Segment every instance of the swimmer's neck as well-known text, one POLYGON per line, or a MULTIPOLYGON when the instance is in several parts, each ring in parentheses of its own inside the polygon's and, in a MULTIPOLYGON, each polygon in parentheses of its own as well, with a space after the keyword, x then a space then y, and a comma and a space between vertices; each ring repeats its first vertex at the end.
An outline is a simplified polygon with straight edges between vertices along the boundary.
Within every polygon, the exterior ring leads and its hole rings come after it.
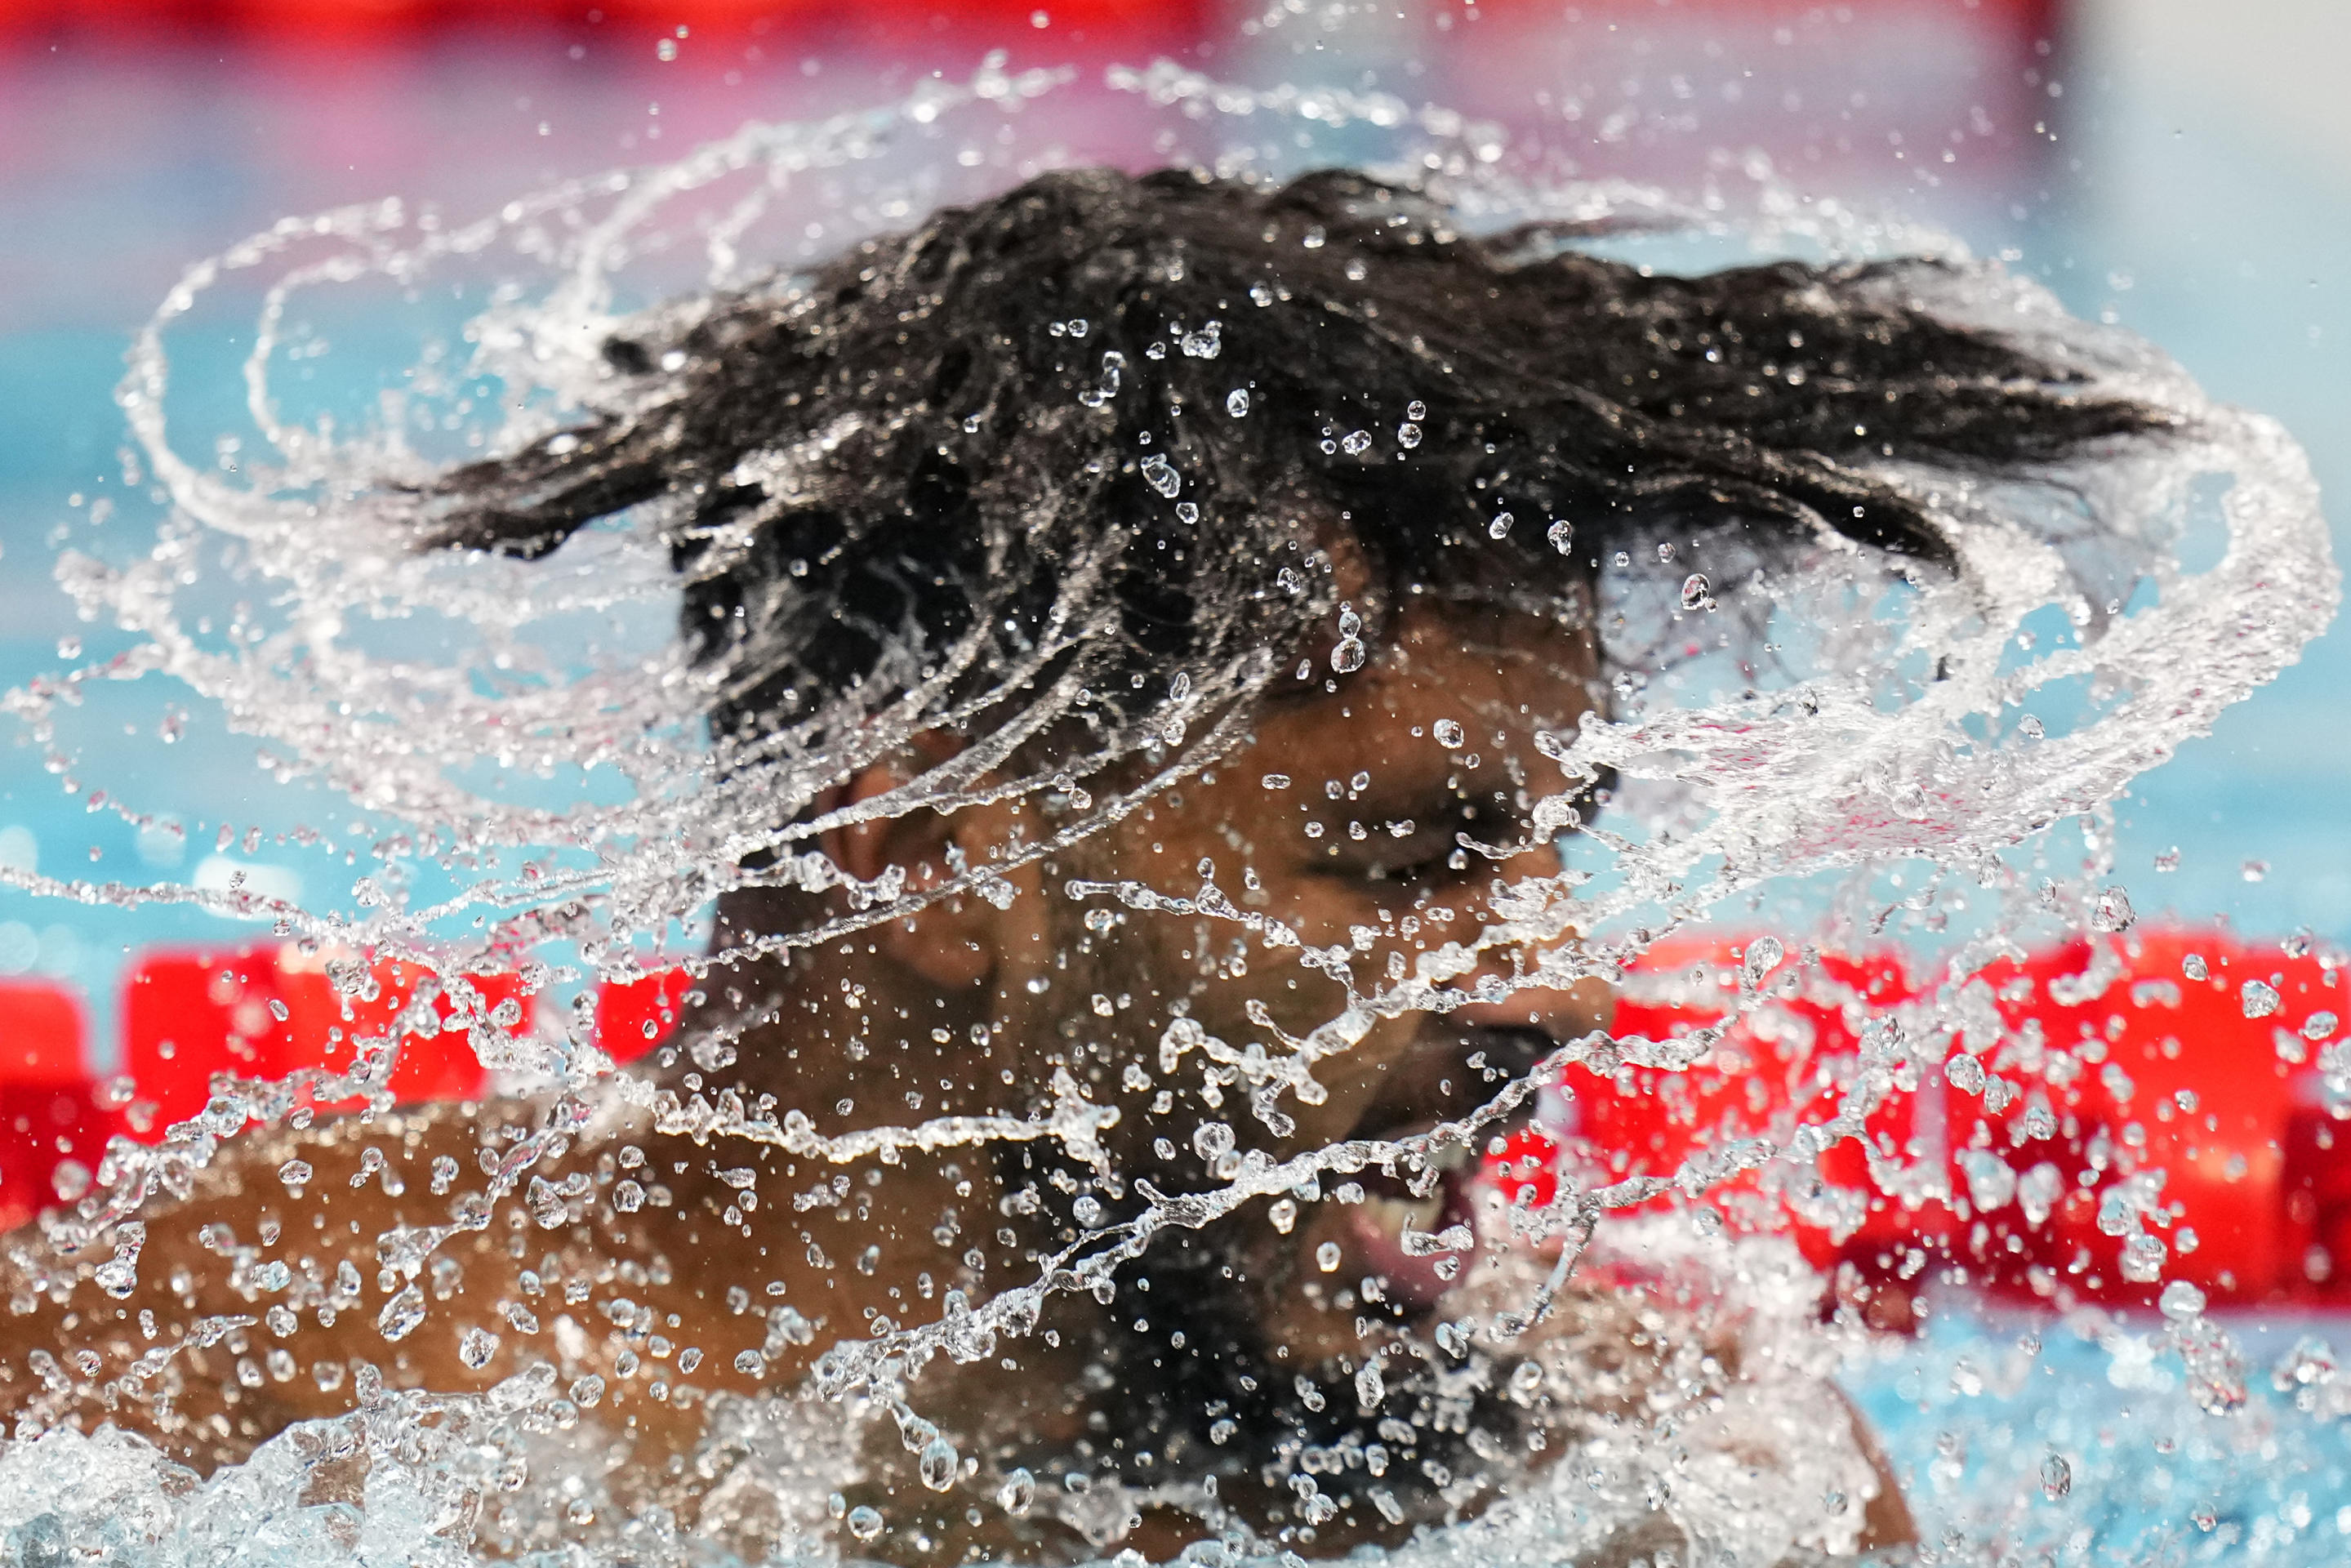
POLYGON ((683 1094, 739 1090, 748 1101, 768 1094, 779 1105, 804 1109, 828 1133, 857 1131, 942 1116, 1004 1112, 1004 1070, 1016 1067, 1019 1042, 999 1039, 987 982, 946 990, 891 957, 862 934, 809 948, 745 958, 731 951, 733 932, 768 929, 776 911, 747 913, 739 902, 731 912, 724 906, 711 967, 681 1021, 680 1038, 708 1033, 731 1044, 732 1061, 705 1051, 699 1061, 682 1049, 656 1069, 656 1082, 683 1094))

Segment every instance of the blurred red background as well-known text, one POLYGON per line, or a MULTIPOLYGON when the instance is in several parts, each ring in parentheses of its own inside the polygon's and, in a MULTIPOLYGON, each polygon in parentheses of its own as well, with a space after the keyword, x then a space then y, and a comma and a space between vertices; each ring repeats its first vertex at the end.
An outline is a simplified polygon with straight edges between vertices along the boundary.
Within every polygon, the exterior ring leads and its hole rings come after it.
MULTIPOLYGON (((620 29, 746 33, 874 43, 897 36, 971 30, 991 32, 1028 25, 1040 9, 1059 27, 1106 36, 1144 34, 1207 41, 1244 19, 1251 9, 1216 0, 1059 0, 1041 6, 1031 0, 870 0, 852 7, 810 0, 609 0, 589 6, 573 0, 7 0, 0 5, 0 27, 20 42, 58 37, 133 43, 245 37, 342 44, 376 43, 446 32, 620 29)), ((1615 19, 1655 25, 1665 12, 1715 20, 1738 14, 1797 18, 1815 14, 1959 13, 2030 44, 2051 34, 2059 0, 1859 0, 1826 8, 1800 0, 1688 0, 1677 6, 1649 0, 1591 0, 1570 5, 1552 0, 1481 0, 1454 8, 1498 22, 1554 26, 1615 19)))

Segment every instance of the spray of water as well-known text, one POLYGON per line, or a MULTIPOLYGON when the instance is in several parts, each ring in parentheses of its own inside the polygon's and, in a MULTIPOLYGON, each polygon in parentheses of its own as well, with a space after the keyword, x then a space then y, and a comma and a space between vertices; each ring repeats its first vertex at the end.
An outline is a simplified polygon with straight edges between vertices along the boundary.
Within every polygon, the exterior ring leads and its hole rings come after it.
MULTIPOLYGON (((1830 258, 1931 251, 1943 269, 1889 269, 1863 303, 1917 310, 2022 345, 2092 395, 2162 412, 2161 438, 2117 438, 2027 476, 1892 458, 1864 473, 1951 541, 1954 570, 1905 564, 1823 526, 1784 550, 1733 528, 1684 526, 1596 560, 1581 721, 1533 725, 1548 783, 1520 780, 1528 838, 1515 851, 1462 824, 1438 855, 1500 878, 1457 921, 1426 900, 1353 932, 1301 931, 1270 907, 1240 844, 1158 877, 1087 848, 1231 787, 1265 703, 1377 663, 1342 562, 1298 574, 1308 654, 1246 602, 1196 605, 1205 653, 1102 701, 1132 665, 1106 584, 1114 549, 1057 559, 1008 640, 991 623, 852 687, 762 696, 778 716, 754 733, 712 725, 760 671, 674 634, 684 537, 704 582, 759 548, 758 528, 889 434, 844 422, 804 444, 744 452, 715 483, 758 488, 769 506, 715 528, 674 495, 644 497, 546 553, 419 548, 453 526, 446 475, 483 459, 559 461, 616 422, 653 423, 726 304, 771 298, 789 318, 798 268, 1035 173, 1066 77, 989 67, 967 82, 820 124, 758 125, 660 168, 573 182, 457 224, 393 202, 289 221, 189 271, 138 341, 121 397, 141 471, 170 504, 149 549, 63 556, 58 579, 85 612, 133 639, 130 652, 6 695, 36 740, 62 748, 71 708, 98 682, 173 682, 256 738, 279 780, 345 801, 352 824, 313 846, 366 859, 348 901, 71 881, 0 868, 11 883, 55 898, 189 903, 271 925, 366 999, 382 959, 412 960, 442 977, 351 1065, 284 1082, 222 1084, 203 1113, 147 1147, 119 1141, 96 1182, 12 1250, 20 1320, 67 1312, 65 1339, 12 1364, 34 1420, 0 1458, 0 1506, 26 1561, 1072 1555, 1174 1548, 1200 1562, 1342 1549, 1356 1541, 1433 1563, 1683 1552, 1686 1560, 1762 1564, 1862 1540, 1880 1482, 1829 1381, 1852 1331, 1823 1329, 1817 1281, 1782 1240, 1725 1239, 1708 1192, 1742 1171, 1794 1177, 1897 1092, 1939 1071, 1982 1014, 1978 975, 2036 929, 2128 939, 2101 825, 2112 801, 2324 625, 2337 581, 2301 454, 2273 423, 2210 401, 2147 345, 2068 319, 2037 287, 1967 259, 1950 241, 1817 202, 1726 167, 1690 198, 1546 177, 1461 117, 1372 95, 1248 91, 1167 68, 1113 75, 1157 161, 1266 181, 1344 148, 1347 161, 1430 183, 1465 233, 1538 222, 1551 243, 1830 258), (1858 936, 1934 938, 1931 981, 1900 1009, 1874 1014, 1829 1113, 1768 1138, 1704 1149, 1670 1177, 1566 1172, 1544 1201, 1429 1197, 1521 1123, 1567 1069, 1680 1071, 1816 967, 1817 947, 1858 936), (1234 1037, 1213 1004, 1144 1002, 1153 1034, 1119 1076, 1020 1055, 1001 1021, 868 1019, 837 1036, 778 976, 961 910, 1054 907, 1029 1023, 1124 1039, 1117 954, 1179 931, 1201 994, 1249 973, 1297 974, 1337 999, 1234 1037), (1380 1040, 1621 982, 1668 934, 1740 910, 1780 934, 1750 939, 1731 1019, 1669 1040, 1559 1026, 1433 1113, 1368 1118, 1328 1141, 1291 1135, 1380 1040), (1216 1239, 1251 1216, 1259 1235, 1323 1235, 1324 1210, 1383 1215, 1405 1254, 1434 1262, 1433 1316, 1383 1301, 1336 1239, 1294 1284, 1340 1322, 1347 1343, 1269 1352, 1231 1384, 1144 1359, 1150 1319, 1184 1324, 1153 1355, 1215 1328, 1169 1298, 1270 1265, 1216 1239), (813 1058, 905 1047, 904 1115, 732 1088, 726 1075, 791 1039, 813 1058), (691 970, 690 1024, 643 1067, 618 1071, 589 1024, 557 1003, 585 983, 691 970), (393 1110, 386 1087, 405 1040, 460 1029, 512 1096, 462 1116, 393 1110), (252 316, 241 409, 194 399, 174 344, 222 311, 252 316), (218 1431, 179 1441, 180 1458, 260 1445, 207 1479, 98 1422, 164 1391, 218 1431), (386 1219, 340 1264, 305 1228, 304 1193, 380 1192, 386 1219), (894 823, 1018 821, 1020 830, 928 873, 887 837, 894 823), (862 1321, 825 1321, 765 1239, 876 1281, 862 1321), (901 1270, 881 1250, 916 1207, 967 1277, 901 1270), (467 977, 518 969, 538 1023, 517 1031, 467 977), (701 1205, 696 1250, 745 1245, 739 1265, 692 1266, 662 1229, 701 1205), (971 1410, 1063 1382, 1077 1393, 992 1427, 971 1410), (198 1256, 232 1281, 228 1311, 173 1272, 198 1256), (715 907, 780 911, 708 943, 715 907), (2086 822, 2089 854, 2054 862, 2051 831, 2086 822), (1134 1327, 1091 1342, 1079 1315, 1097 1304, 1134 1327), (722 1332, 679 1321, 690 1281, 722 1332), (239 1183, 276 1184, 238 1224, 239 1183), (978 737, 945 755, 920 749, 942 731, 978 737), (364 1103, 361 1115, 313 1120, 319 1104, 364 1103)), ((1038 322, 1087 367, 1070 416, 1111 407, 1143 351, 1200 366, 1239 347, 1279 299, 1133 346, 1080 319, 1038 322)), ((1265 774, 1266 796, 1327 806, 1336 837, 1384 832, 1371 776, 1265 774)), ((2237 1353, 2196 1302, 2165 1297, 2199 1399, 2226 1406, 2237 1353)), ((1430 458, 1464 434, 1400 423, 1322 437, 1350 458, 1373 445, 1430 458)), ((1869 1149, 1878 1187, 1916 1200, 1950 1197, 1939 1162, 1869 1149)), ((1493 704, 1415 727, 1416 742, 1474 769, 1493 704)), ((1173 517, 1202 492, 1172 438, 1134 458, 1173 517)), ((1564 557, 1590 522, 1487 507, 1498 546, 1514 532, 1564 557)), ((1295 417, 1243 385, 1194 417, 1295 417)), ((813 647, 791 567, 771 619, 813 647)), ((1017 527, 974 570, 1021 562, 1017 527)))

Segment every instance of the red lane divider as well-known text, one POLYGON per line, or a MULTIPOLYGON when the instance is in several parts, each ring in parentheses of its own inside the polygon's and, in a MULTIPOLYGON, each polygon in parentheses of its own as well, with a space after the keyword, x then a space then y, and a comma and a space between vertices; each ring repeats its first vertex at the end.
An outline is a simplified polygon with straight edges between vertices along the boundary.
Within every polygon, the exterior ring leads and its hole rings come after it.
MULTIPOLYGON (((942 25, 981 26, 1015 37, 1029 30, 1034 0, 872 0, 852 18, 808 0, 606 0, 594 7, 571 0, 0 0, 0 37, 60 32, 130 42, 192 36, 241 36, 333 44, 391 42, 442 35, 543 28, 588 38, 645 35, 758 37, 773 42, 865 33, 914 35, 942 25)), ((1203 0, 1061 0, 1049 8, 1056 28, 1204 35, 1216 18, 1203 0)))
POLYGON ((683 968, 657 972, 632 982, 602 985, 597 998, 596 1019, 599 1044, 614 1061, 624 1065, 648 1055, 676 1027, 692 978, 683 968))
POLYGON ((120 1126, 119 1115, 106 1104, 86 1065, 84 1017, 78 999, 61 988, 35 982, 0 982, 0 1228, 14 1228, 56 1200, 55 1179, 64 1163, 74 1160, 85 1170, 94 1169, 109 1139, 120 1126))
MULTIPOLYGON (((1577 1130, 1611 1176, 1672 1176, 1695 1155, 1734 1165, 1749 1139, 1784 1148, 1801 1126, 1830 1119, 1859 1069, 1863 1020, 1909 998, 1914 988, 1898 955, 1881 953, 1853 956, 1823 954, 1814 965, 1783 961, 1761 980, 1760 1004, 1691 1066, 1681 1070, 1625 1066, 1604 1080, 1582 1068, 1571 1070, 1567 1084, 1581 1113, 1577 1130)), ((1708 1199, 1735 1230, 1789 1230, 1813 1266, 1833 1273, 1843 1264, 1880 1285, 1917 1270, 1910 1253, 1948 1235, 1951 1213, 1935 1194, 1941 1184, 1940 1147, 1931 1126, 1921 1127, 1917 1095, 1896 1089, 1864 1119, 1867 1138, 1889 1170, 1910 1173, 1889 1195, 1873 1176, 1868 1155, 1858 1140, 1843 1140, 1817 1155, 1809 1172, 1782 1161, 1744 1170, 1710 1186, 1708 1199)), ((1619 997, 1612 1032, 1667 1043, 1720 1022, 1739 1003, 1744 946, 1699 937, 1662 941, 1646 954, 1619 997)))
POLYGON ((2152 1301, 2161 1281, 2189 1280, 2218 1302, 2351 1300, 2351 1124, 2328 1115, 2318 1058, 2351 1012, 2351 975, 2270 944, 2247 943, 2217 932, 2166 928, 2136 936, 2119 972, 2102 972, 2085 941, 1987 971, 2003 1026, 1999 1044, 1978 1051, 1983 1073, 1962 1071, 1944 1093, 1956 1187, 1978 1212, 1958 1252, 1997 1291, 2060 1301, 2152 1301))
MULTIPOLYGON (((463 1029, 450 1024, 457 1012, 451 982, 411 964, 387 960, 371 967, 368 988, 350 998, 339 993, 324 963, 287 948, 263 946, 222 951, 166 951, 142 958, 127 983, 123 1007, 124 1069, 152 1112, 140 1118, 149 1136, 203 1109, 216 1072, 274 1081, 304 1067, 346 1072, 358 1053, 398 1034, 401 1053, 387 1087, 403 1103, 483 1093, 487 1081, 463 1029), (431 1019, 415 1016, 420 999, 431 1019)), ((600 1041, 618 1061, 641 1059, 674 1029, 689 982, 684 971, 670 969, 632 983, 601 987, 595 1006, 600 1041)), ((532 1004, 515 974, 465 976, 493 1021, 519 1035, 530 1029, 532 1004)))
MULTIPOLYGON (((139 1098, 154 1105, 150 1136, 204 1109, 215 1073, 275 1080, 303 1067, 348 1071, 362 1044, 400 1033, 400 1059, 386 1087, 403 1103, 479 1093, 486 1079, 463 1033, 427 1030, 402 1016, 423 995, 434 1018, 445 1023, 456 1010, 446 983, 413 965, 389 960, 371 967, 369 988, 349 998, 339 994, 324 966, 288 948, 256 946, 226 952, 173 951, 146 956, 128 978, 123 1005, 124 1068, 136 1084, 139 1098)), ((519 1034, 528 1028, 529 1008, 517 976, 465 976, 489 1009, 508 1010, 507 1028, 519 1034)))
MULTIPOLYGON (((1781 1159, 1708 1186, 1705 1199, 1734 1230, 1788 1230, 1810 1259, 1891 1324, 1928 1268, 2011 1299, 2145 1306, 2172 1279, 2196 1282, 2217 1304, 2351 1301, 2351 1124, 2330 1112, 2321 1061, 2332 1043, 2351 1074, 2351 972, 2214 931, 2161 927, 2097 943, 2078 941, 1984 971, 1972 996, 1978 1019, 1941 1070, 1898 1081, 1864 1123, 1893 1191, 1883 1190, 1859 1139, 1839 1141, 1804 1167, 1781 1159)), ((1760 1004, 1686 1069, 1625 1067, 1609 1078, 1571 1068, 1564 1150, 1531 1130, 1497 1158, 1497 1176, 1510 1190, 1532 1182, 1545 1197, 1555 1160, 1595 1164, 1604 1178, 1674 1175, 1693 1155, 1730 1163, 1744 1138, 1784 1148, 1798 1127, 1828 1120, 1861 1062, 1861 1027, 1915 997, 1915 984, 1894 956, 1823 956, 1813 965, 1783 965, 1763 981, 1760 1004)), ((1739 1000, 1741 944, 1699 937, 1658 944, 1627 979, 1614 1031, 1667 1042, 1721 1021, 1739 1000)))
MULTIPOLYGON (((162 950, 142 956, 126 980, 120 1015, 122 1078, 102 1088, 90 1071, 82 1005, 68 989, 43 982, 0 982, 0 1230, 16 1227, 57 1199, 61 1175, 69 1187, 85 1181, 116 1133, 153 1141, 208 1103, 215 1073, 274 1081, 304 1068, 347 1072, 358 1053, 398 1034, 402 1050, 386 1087, 402 1103, 467 1098, 489 1087, 464 1029, 448 1027, 457 1011, 449 983, 414 965, 388 960, 372 965, 358 995, 340 994, 323 962, 288 947, 256 945, 218 949, 162 950)), ((691 982, 684 969, 600 988, 595 1009, 600 1044, 623 1064, 645 1057, 675 1028, 691 982)), ((530 1029, 533 1002, 513 974, 465 976, 493 1022, 520 1034, 530 1029)), ((320 1105, 326 1112, 353 1108, 354 1102, 320 1105)))

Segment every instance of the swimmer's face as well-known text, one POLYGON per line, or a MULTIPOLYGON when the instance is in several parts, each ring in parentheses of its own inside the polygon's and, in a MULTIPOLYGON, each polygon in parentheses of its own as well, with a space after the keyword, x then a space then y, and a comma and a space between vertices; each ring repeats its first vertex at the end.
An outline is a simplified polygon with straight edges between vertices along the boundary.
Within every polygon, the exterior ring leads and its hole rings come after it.
MULTIPOLYGON (((1044 870, 987 938, 998 1045, 987 1066, 1016 1058, 1015 1076, 1036 1095, 1064 1068, 1121 1116, 1103 1139, 1127 1184, 1125 1203, 1100 1195, 1112 1215, 1131 1207, 1137 1176, 1172 1191, 1214 1186, 1195 1149, 1196 1128, 1224 1123, 1238 1148, 1285 1157, 1350 1138, 1392 1138, 1465 1115, 1562 1041, 1596 1026, 1607 1000, 1601 988, 1516 991, 1503 998, 1380 1019, 1357 1042, 1314 1066, 1319 1096, 1280 1092, 1267 1119, 1253 1113, 1249 1082, 1211 1053, 1262 1051, 1278 1059, 1358 997, 1368 997, 1449 944, 1471 945, 1490 921, 1496 886, 1559 873, 1557 849, 1531 827, 1536 802, 1577 789, 1533 744, 1538 730, 1573 732, 1590 704, 1591 653, 1581 632, 1520 613, 1414 609, 1400 616, 1382 652, 1364 669, 1268 706, 1249 744, 1044 870), (1205 872, 1240 911, 1280 922, 1310 950, 1343 951, 1345 970, 1301 964, 1298 946, 1275 946, 1231 916, 1123 908, 1113 897, 1067 898, 1069 879, 1135 883, 1174 898, 1198 892, 1205 872), (1163 1039, 1179 1018, 1220 1043, 1163 1061, 1163 1039)), ((1437 1233, 1465 1218, 1466 1183, 1450 1177, 1417 1199, 1375 1169, 1355 1175, 1366 1200, 1337 1202, 1338 1176, 1283 1230, 1259 1199, 1212 1228, 1221 1261, 1234 1266, 1228 1303, 1269 1343, 1308 1363, 1353 1348, 1358 1311, 1407 1321, 1426 1314, 1466 1260, 1404 1253, 1403 1228, 1437 1233), (1362 1301, 1367 1279, 1385 1305, 1362 1301)), ((1533 956, 1502 947, 1447 980, 1462 992, 1533 956)), ((1051 1213, 1071 1199, 1043 1184, 1038 1196, 1051 1213)))

